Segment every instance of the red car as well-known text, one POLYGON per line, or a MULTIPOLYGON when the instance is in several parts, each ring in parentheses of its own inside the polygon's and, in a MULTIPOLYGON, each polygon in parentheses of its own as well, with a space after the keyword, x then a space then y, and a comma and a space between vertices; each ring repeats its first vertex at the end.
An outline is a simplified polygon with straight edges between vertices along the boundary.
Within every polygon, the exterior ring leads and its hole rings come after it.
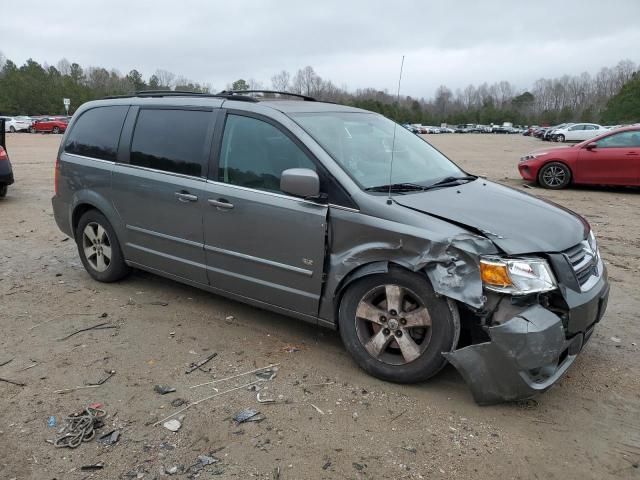
POLYGON ((640 186, 640 125, 617 129, 569 147, 546 148, 532 153, 521 158, 518 169, 523 179, 536 182, 543 187, 553 189, 560 189, 572 184, 584 184, 640 186))
POLYGON ((57 134, 65 132, 68 125, 67 121, 60 118, 52 117, 46 117, 48 118, 39 119, 33 122, 30 128, 30 133, 43 132, 48 132, 57 134))

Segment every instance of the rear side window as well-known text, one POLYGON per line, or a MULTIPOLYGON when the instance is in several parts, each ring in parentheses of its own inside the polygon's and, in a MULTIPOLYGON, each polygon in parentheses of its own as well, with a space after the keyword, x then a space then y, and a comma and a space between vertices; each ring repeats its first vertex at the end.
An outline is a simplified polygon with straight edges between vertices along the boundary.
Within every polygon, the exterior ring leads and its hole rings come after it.
POLYGON ((64 149, 65 152, 104 160, 115 161, 121 130, 129 106, 106 106, 91 109, 85 112, 79 117, 67 138, 64 149))
POLYGON ((308 157, 293 141, 277 128, 266 122, 253 118, 235 115, 229 115, 226 122, 220 157, 219 180, 228 183, 263 190, 280 191, 280 178, 283 171, 292 168, 306 168, 317 170, 314 164, 308 157))
POLYGON ((139 113, 133 136, 131 148, 130 164, 175 173, 199 177, 204 175, 206 160, 207 133, 212 114, 208 111, 167 109, 142 109, 139 113))
POLYGON ((597 146, 600 148, 633 148, 640 147, 640 131, 626 131, 610 135, 597 141, 597 146))

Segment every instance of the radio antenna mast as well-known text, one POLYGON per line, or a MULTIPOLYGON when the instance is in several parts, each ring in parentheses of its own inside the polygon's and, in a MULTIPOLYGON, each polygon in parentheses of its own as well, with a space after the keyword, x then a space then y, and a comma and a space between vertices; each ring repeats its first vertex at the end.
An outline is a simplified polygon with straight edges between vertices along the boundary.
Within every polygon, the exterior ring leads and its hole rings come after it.
MULTIPOLYGON (((392 204, 391 194, 392 188, 392 176, 393 166, 395 147, 396 131, 397 127, 397 122, 394 122, 394 126, 392 142, 391 155, 390 167, 389 180, 389 187, 387 203, 388 205, 392 204)), ((402 78, 403 68, 405 56, 402 56, 397 92, 397 104, 399 108, 401 82, 402 78)))

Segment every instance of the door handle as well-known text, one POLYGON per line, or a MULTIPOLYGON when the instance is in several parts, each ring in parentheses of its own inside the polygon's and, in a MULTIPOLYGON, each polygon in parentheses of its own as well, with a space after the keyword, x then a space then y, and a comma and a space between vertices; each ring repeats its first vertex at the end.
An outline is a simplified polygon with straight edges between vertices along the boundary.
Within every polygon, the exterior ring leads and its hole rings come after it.
POLYGON ((229 210, 234 208, 234 205, 225 199, 217 199, 219 200, 212 199, 208 199, 208 203, 211 205, 216 207, 216 208, 229 210))
POLYGON ((190 194, 186 192, 175 192, 175 195, 177 199, 181 202, 195 202, 199 199, 196 195, 190 194))

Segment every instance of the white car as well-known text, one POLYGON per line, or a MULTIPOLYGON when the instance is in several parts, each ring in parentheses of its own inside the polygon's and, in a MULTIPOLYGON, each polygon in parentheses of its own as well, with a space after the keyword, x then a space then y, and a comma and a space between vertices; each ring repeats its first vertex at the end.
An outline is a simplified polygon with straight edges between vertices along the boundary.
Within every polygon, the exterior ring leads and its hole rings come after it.
POLYGON ((583 141, 600 135, 610 130, 598 124, 586 123, 577 123, 554 130, 552 136, 554 140, 558 142, 573 141, 583 141))
POLYGON ((26 117, 12 117, 0 116, 0 119, 5 119, 5 132, 10 132, 12 133, 20 131, 28 131, 31 125, 31 121, 26 119, 26 117))

